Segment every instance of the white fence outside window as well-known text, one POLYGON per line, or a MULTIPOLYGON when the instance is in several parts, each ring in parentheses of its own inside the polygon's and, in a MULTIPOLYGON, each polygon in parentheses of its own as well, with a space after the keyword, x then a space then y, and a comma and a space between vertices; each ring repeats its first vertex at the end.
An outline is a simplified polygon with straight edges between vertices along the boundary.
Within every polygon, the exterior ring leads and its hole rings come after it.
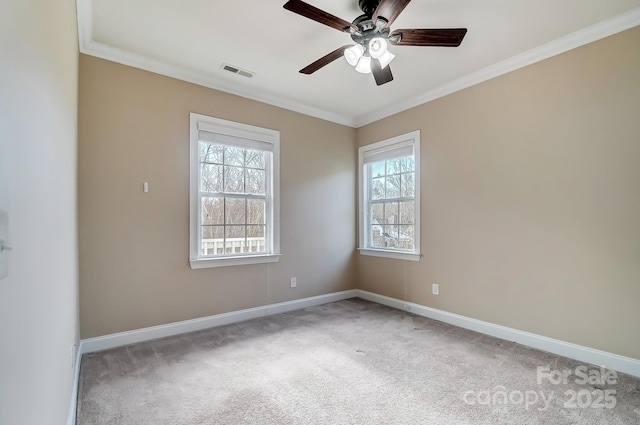
POLYGON ((254 253, 265 252, 265 237, 250 237, 248 238, 237 238, 217 239, 202 239, 202 252, 206 255, 239 254, 237 253, 254 253))

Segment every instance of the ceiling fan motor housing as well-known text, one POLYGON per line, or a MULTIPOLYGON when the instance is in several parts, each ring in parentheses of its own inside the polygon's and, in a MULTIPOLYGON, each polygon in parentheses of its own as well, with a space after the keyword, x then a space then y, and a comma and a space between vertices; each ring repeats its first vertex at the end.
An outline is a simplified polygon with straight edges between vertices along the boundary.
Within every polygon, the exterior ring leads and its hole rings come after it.
POLYGON ((359 6, 365 15, 372 17, 380 2, 380 0, 359 0, 359 6))
POLYGON ((357 32, 351 32, 351 37, 353 41, 359 44, 367 45, 370 40, 375 37, 380 37, 387 38, 390 32, 390 28, 384 28, 384 21, 380 20, 378 24, 373 22, 370 15, 364 14, 356 18, 352 23, 360 30, 357 32))

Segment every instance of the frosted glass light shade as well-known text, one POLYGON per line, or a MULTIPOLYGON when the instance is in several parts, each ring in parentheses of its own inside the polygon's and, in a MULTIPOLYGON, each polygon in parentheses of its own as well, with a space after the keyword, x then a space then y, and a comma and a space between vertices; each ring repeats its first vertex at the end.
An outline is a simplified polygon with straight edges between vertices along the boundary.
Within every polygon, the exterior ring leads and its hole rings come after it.
POLYGON ((363 56, 364 50, 363 46, 359 44, 356 44, 344 50, 344 56, 348 63, 352 66, 356 66, 360 58, 363 56))
POLYGON ((380 37, 376 37, 369 41, 369 52, 372 58, 378 59, 382 57, 387 51, 387 43, 385 39, 380 37))
POLYGON ((395 58, 395 57, 396 56, 387 50, 384 55, 383 55, 378 59, 380 63, 381 68, 383 69, 389 65, 391 61, 395 58))
POLYGON ((371 73, 371 57, 367 56, 362 56, 358 62, 355 69, 359 72, 365 74, 371 73))

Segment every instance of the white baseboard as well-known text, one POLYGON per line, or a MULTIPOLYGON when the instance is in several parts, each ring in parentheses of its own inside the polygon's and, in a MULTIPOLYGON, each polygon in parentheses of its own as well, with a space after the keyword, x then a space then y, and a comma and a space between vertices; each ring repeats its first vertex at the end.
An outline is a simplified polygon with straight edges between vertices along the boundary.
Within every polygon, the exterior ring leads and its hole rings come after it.
POLYGON ((76 425, 76 417, 77 399, 79 387, 79 378, 81 358, 82 356, 80 345, 81 345, 79 341, 76 347, 75 354, 75 358, 73 368, 73 376, 72 389, 69 412, 68 413, 67 425, 76 425))
POLYGON ((514 342, 586 363, 611 369, 640 378, 640 360, 611 353, 523 331, 479 320, 456 314, 393 298, 362 290, 355 290, 357 297, 374 302, 410 312, 418 315, 502 339, 514 342))
POLYGON ((286 312, 346 299, 356 297, 409 312, 456 326, 517 343, 590 364, 601 366, 640 378, 640 360, 622 356, 511 328, 428 307, 362 290, 356 289, 242 310, 196 319, 81 340, 76 353, 76 361, 74 367, 74 381, 67 425, 76 425, 76 410, 81 356, 86 353, 109 349, 144 341, 176 335, 286 312))
POLYGON ((177 335, 248 320, 324 304, 355 297, 357 296, 356 289, 338 292, 269 305, 225 313, 206 317, 139 329, 92 338, 84 339, 80 342, 80 354, 105 350, 140 342, 177 335))
MULTIPOLYGON (((583 362, 608 368, 640 378, 640 360, 627 357, 551 338, 483 321, 358 289, 355 289, 237 311, 190 320, 178 322, 81 340, 79 347, 75 373, 77 378, 82 354, 109 349, 131 344, 210 328, 319 305, 350 298, 357 297, 471 330, 583 362)), ((73 391, 77 391, 77 380, 73 391)))

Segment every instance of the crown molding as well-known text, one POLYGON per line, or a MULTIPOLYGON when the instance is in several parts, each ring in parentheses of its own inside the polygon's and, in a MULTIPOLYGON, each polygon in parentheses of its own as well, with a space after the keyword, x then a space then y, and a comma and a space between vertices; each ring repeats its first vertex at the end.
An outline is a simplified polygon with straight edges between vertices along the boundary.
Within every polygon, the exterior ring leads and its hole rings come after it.
POLYGON ((156 60, 134 53, 93 41, 90 41, 80 45, 80 52, 85 54, 147 71, 231 94, 317 118, 355 128, 355 122, 353 118, 320 109, 263 91, 252 86, 249 90, 217 80, 212 75, 202 72, 197 72, 156 60))
POLYGON ((93 31, 92 0, 77 0, 77 10, 79 49, 81 53, 166 76, 235 95, 292 111, 354 128, 358 128, 390 116, 505 74, 634 27, 640 25, 640 7, 535 48, 474 72, 421 94, 377 111, 357 117, 346 116, 298 102, 253 87, 249 90, 238 86, 217 80, 211 74, 193 71, 94 41, 92 37, 93 31))
POLYGON ((474 72, 402 102, 362 116, 355 119, 355 126, 358 128, 390 116, 470 87, 538 62, 640 25, 640 6, 630 11, 555 40, 474 72))
POLYGON ((81 53, 118 63, 191 83, 242 97, 310 116, 351 127, 356 126, 353 118, 327 111, 285 98, 254 87, 245 88, 217 80, 213 75, 203 72, 194 71, 111 46, 93 40, 93 13, 92 0, 77 0, 77 10, 79 49, 81 53))

